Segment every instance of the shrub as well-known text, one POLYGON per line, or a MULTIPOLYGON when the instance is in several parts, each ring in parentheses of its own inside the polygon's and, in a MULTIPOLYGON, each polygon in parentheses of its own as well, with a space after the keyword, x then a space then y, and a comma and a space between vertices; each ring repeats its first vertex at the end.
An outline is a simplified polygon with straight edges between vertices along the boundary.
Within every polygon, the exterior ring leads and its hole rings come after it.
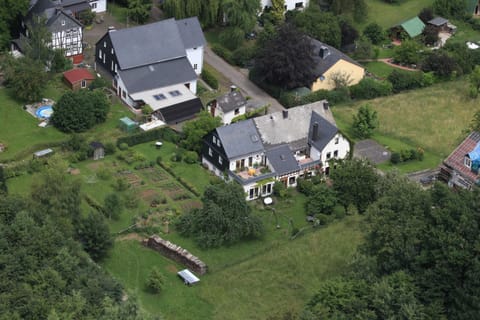
POLYGON ((115 144, 111 142, 106 142, 104 146, 105 153, 106 155, 110 155, 115 154, 116 150, 116 148, 115 144))
POLYGON ((331 222, 331 217, 327 215, 323 214, 317 214, 316 217, 318 220, 320 225, 326 225, 331 222))
POLYGON ((211 88, 216 90, 219 86, 218 81, 214 75, 208 70, 205 68, 203 68, 201 75, 202 78, 211 88))
POLYGON ((123 151, 128 149, 128 147, 129 147, 127 143, 120 143, 118 146, 119 149, 123 151))
POLYGON ((396 152, 392 152, 391 155, 390 160, 392 164, 397 164, 401 162, 401 157, 400 153, 396 152))
POLYGON ((378 81, 371 78, 363 78, 359 83, 355 85, 350 87, 351 95, 353 99, 372 99, 378 97, 391 95, 393 87, 391 83, 387 81, 378 81))
POLYGON ((391 82, 394 92, 397 93, 401 91, 407 90, 424 87, 424 76, 423 72, 413 72, 401 71, 393 70, 387 79, 391 82))
POLYGON ((346 214, 346 210, 345 210, 344 206, 340 205, 336 205, 333 209, 333 216, 337 219, 342 219, 344 218, 346 214))
POLYGON ((123 137, 117 138, 117 147, 124 143, 128 145, 128 146, 132 146, 143 143, 160 139, 174 143, 178 142, 179 138, 178 134, 172 129, 168 127, 164 127, 156 130, 152 130, 131 135, 123 137))
POLYGON ((198 158, 198 154, 194 151, 187 151, 184 156, 184 161, 189 164, 193 164, 197 162, 198 158))
POLYGON ((156 161, 157 164, 160 165, 162 161, 162 157, 161 156, 157 156, 156 161))
POLYGON ((211 48, 214 53, 215 53, 226 61, 231 64, 234 64, 232 60, 232 55, 230 51, 222 46, 218 44, 213 44, 211 48))
POLYGON ((155 293, 159 293, 164 287, 165 283, 165 279, 163 275, 157 267, 153 267, 147 279, 146 285, 151 292, 155 293))
POLYGON ((281 198, 285 198, 287 195, 287 189, 284 183, 280 181, 276 181, 274 184, 273 190, 273 194, 278 197, 281 198))
POLYGON ((299 179, 297 181, 297 190, 302 193, 308 196, 313 194, 315 186, 311 180, 299 179))
POLYGON ((254 58, 256 53, 255 47, 241 47, 236 49, 233 53, 231 57, 236 66, 242 67, 246 67, 254 58))

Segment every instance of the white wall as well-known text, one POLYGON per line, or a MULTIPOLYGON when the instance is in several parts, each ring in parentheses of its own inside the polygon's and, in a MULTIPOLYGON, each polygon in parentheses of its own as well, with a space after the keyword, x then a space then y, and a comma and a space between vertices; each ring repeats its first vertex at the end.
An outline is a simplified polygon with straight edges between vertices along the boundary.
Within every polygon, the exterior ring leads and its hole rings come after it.
POLYGON ((328 160, 337 159, 345 159, 350 151, 350 145, 347 139, 344 138, 341 134, 337 134, 324 148, 324 149, 320 151, 316 149, 316 148, 312 146, 310 152, 310 157, 314 160, 321 160, 324 167, 328 167, 328 160), (334 156, 335 151, 337 151, 337 157, 334 156), (328 154, 330 154, 330 158, 328 158, 328 154), (338 138, 338 144, 336 142, 338 138))
POLYGON ((192 67, 198 76, 199 75, 200 75, 203 69, 203 68, 204 46, 199 46, 201 47, 194 48, 190 48, 186 49, 186 51, 187 57, 192 67), (195 64, 196 66, 198 68, 195 68, 195 64))
MULTIPOLYGON (((225 113, 220 109, 222 108, 215 108, 215 115, 213 116, 217 116, 221 118, 224 125, 230 124, 232 121, 232 119, 238 116, 242 115, 246 113, 246 106, 243 106, 239 108, 239 113, 237 114, 235 114, 235 110, 225 113)), ((209 107, 209 111, 211 110, 209 107)))
POLYGON ((117 94, 121 99, 123 101, 128 105, 133 108, 135 104, 135 103, 130 97, 127 90, 125 85, 120 77, 117 76, 117 94), (125 96, 126 94, 125 98, 123 97, 121 89, 122 90, 126 92, 125 96))
POLYGON ((51 44, 52 48, 57 49, 63 49, 64 53, 67 57, 83 53, 82 38, 82 27, 72 29, 68 30, 64 30, 57 32, 52 32, 52 40, 51 44))
POLYGON ((92 12, 99 13, 106 12, 107 8, 107 0, 90 0, 89 2, 91 9, 92 7, 92 12), (97 8, 94 8, 95 7, 97 8))
MULTIPOLYGON (((308 6, 309 0, 285 0, 285 5, 287 6, 287 10, 294 10, 296 7, 296 3, 303 3, 303 8, 305 8, 308 6)), ((261 5, 262 11, 266 6, 269 7, 271 6, 271 0, 261 0, 261 5)))

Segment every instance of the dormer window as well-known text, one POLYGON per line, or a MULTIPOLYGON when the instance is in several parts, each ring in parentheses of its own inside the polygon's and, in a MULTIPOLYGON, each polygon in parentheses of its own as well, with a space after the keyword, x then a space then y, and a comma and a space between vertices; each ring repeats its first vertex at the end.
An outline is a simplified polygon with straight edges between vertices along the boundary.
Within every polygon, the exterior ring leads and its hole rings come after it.
POLYGON ((467 156, 465 156, 464 160, 464 164, 466 167, 471 168, 472 163, 471 159, 467 156))

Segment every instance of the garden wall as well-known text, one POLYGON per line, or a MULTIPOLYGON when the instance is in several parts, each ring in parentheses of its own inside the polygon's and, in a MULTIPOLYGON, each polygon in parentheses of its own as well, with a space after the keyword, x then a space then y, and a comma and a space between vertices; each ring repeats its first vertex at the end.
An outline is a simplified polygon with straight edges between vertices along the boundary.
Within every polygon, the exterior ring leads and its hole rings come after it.
POLYGON ((201 276, 207 272, 207 265, 198 258, 179 246, 167 241, 156 235, 154 235, 143 241, 144 245, 159 252, 163 255, 179 263, 184 265, 188 268, 197 273, 201 276))

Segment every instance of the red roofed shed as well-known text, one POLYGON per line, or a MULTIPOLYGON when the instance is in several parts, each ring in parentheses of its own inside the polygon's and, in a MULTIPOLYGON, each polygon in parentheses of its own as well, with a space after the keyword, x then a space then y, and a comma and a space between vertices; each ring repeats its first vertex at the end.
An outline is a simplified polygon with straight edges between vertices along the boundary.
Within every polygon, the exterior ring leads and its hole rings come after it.
POLYGON ((84 88, 87 88, 90 84, 95 78, 95 76, 86 69, 84 68, 76 68, 78 69, 73 69, 65 72, 63 73, 64 79, 67 84, 72 90, 76 90, 84 88))

